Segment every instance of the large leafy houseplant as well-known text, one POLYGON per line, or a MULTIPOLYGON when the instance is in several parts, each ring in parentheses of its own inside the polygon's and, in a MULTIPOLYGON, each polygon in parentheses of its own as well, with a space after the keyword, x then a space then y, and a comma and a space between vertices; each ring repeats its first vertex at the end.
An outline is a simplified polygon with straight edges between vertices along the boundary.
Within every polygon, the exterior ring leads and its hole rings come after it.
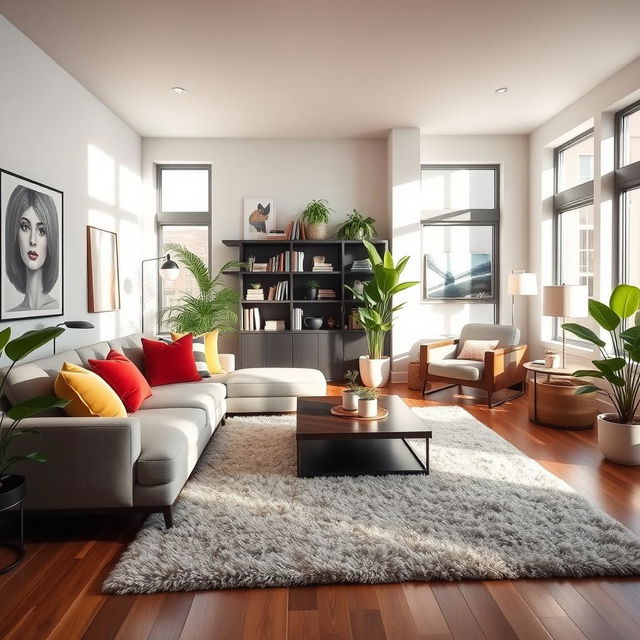
POLYGON ((365 217, 354 208, 352 213, 350 214, 345 222, 338 230, 336 236, 340 240, 366 240, 370 241, 374 239, 377 234, 374 224, 375 220, 371 217, 365 217))
POLYGON ((176 333, 188 333, 199 335, 217 330, 222 333, 235 331, 238 321, 238 309, 240 301, 240 295, 235 289, 225 286, 222 280, 222 272, 228 269, 245 266, 243 262, 232 261, 225 263, 215 277, 200 257, 182 245, 175 243, 166 244, 165 250, 175 256, 193 276, 198 288, 198 294, 183 293, 176 303, 160 310, 160 320, 176 333))
MULTIPOLYGON (((35 416, 43 411, 53 408, 66 406, 67 402, 54 397, 42 396, 19 403, 0 415, 0 491, 2 491, 2 482, 13 465, 21 461, 45 462, 46 458, 39 452, 31 452, 26 454, 10 455, 11 444, 16 438, 28 434, 38 434, 37 430, 30 428, 21 428, 20 424, 23 419, 35 416)), ((11 362, 0 382, 0 397, 4 392, 5 384, 8 376, 15 364, 26 357, 34 351, 61 335, 65 329, 61 327, 49 327, 38 330, 29 331, 11 341, 11 328, 7 327, 0 332, 0 355, 4 354, 11 362)))
POLYGON ((608 305, 593 299, 589 300, 589 314, 602 328, 609 332, 612 352, 607 354, 606 342, 590 329, 576 323, 562 324, 565 330, 595 345, 599 350, 602 358, 592 361, 596 369, 575 371, 575 377, 587 377, 608 382, 609 388, 603 388, 594 384, 586 384, 577 390, 578 395, 595 391, 607 396, 615 408, 618 422, 625 424, 632 423, 637 414, 640 403, 640 325, 635 325, 627 328, 627 319, 636 313, 640 305, 640 288, 631 285, 621 284, 614 289, 608 305))
POLYGON ((324 199, 312 200, 305 208, 302 212, 301 218, 305 223, 307 234, 307 238, 312 239, 324 239, 327 235, 327 226, 332 211, 328 205, 328 201, 324 199))
MULTIPOLYGON (((394 313, 403 308, 405 303, 393 306, 393 295, 420 283, 416 281, 400 282, 400 277, 410 257, 406 256, 395 262, 390 252, 386 249, 382 259, 372 243, 362 240, 372 265, 373 277, 365 283, 361 291, 345 284, 356 300, 362 303, 357 310, 358 318, 366 334, 369 360, 382 360, 385 335, 392 329, 394 313)), ((361 375, 367 387, 381 386, 387 381, 375 383, 361 366, 361 375)))

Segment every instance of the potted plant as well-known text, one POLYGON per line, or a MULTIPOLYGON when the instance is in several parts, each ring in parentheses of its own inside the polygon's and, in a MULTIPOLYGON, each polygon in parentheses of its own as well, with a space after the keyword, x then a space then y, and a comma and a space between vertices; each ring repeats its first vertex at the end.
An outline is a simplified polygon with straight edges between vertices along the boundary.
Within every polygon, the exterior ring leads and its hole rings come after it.
POLYGON ((318 296, 318 291, 320 287, 320 283, 315 280, 309 280, 304 285, 307 291, 307 300, 316 300, 318 296))
MULTIPOLYGON (((15 439, 28 434, 38 434, 37 430, 30 428, 21 428, 20 424, 23 419, 32 417, 48 409, 65 407, 68 402, 54 397, 42 396, 15 405, 0 415, 0 508, 10 507, 25 496, 25 480, 23 476, 9 473, 10 469, 17 463, 23 461, 46 462, 45 456, 36 451, 19 454, 11 451, 15 439)), ((39 348, 58 337, 64 332, 64 327, 49 327, 38 330, 29 331, 14 340, 10 340, 12 328, 8 327, 0 332, 0 356, 3 352, 11 362, 0 383, 0 396, 3 395, 7 377, 15 364, 39 348)), ((7 569, 19 562, 23 555, 21 550, 19 557, 7 569)))
POLYGON ((306 235, 308 239, 312 239, 321 240, 327 238, 327 227, 332 210, 328 206, 328 201, 324 199, 313 200, 306 206, 301 215, 301 219, 305 222, 306 230, 306 235))
POLYGON ((409 256, 402 257, 396 264, 388 249, 381 260, 375 246, 363 239, 373 270, 373 278, 365 283, 361 292, 349 286, 345 285, 362 304, 357 311, 359 320, 366 334, 368 350, 368 355, 359 357, 359 367, 362 380, 367 387, 382 387, 388 382, 390 367, 390 356, 383 356, 384 338, 392 327, 394 313, 404 307, 404 302, 393 307, 393 295, 418 284, 416 281, 400 282, 400 276, 409 260, 409 256))
POLYGON ((377 416, 378 411, 378 405, 377 401, 378 395, 378 391, 374 388, 366 387, 362 387, 357 391, 358 399, 358 415, 361 417, 366 417, 368 418, 377 416))
MULTIPOLYGON (((221 273, 227 269, 246 266, 244 262, 231 261, 224 264, 215 277, 201 258, 182 245, 170 242, 164 249, 175 255, 178 259, 194 277, 198 290, 198 295, 184 292, 175 304, 161 309, 158 316, 169 328, 177 333, 199 335, 215 332, 226 333, 234 331, 237 325, 240 296, 237 290, 224 286, 221 273)), ((252 283, 251 288, 257 288, 252 283)))
POLYGON ((639 413, 640 399, 640 325, 636 324, 627 328, 627 319, 635 315, 640 306, 640 288, 622 283, 614 289, 608 305, 593 299, 589 299, 589 314, 602 328, 609 332, 611 353, 606 351, 607 343, 590 329, 574 322, 563 324, 563 329, 597 346, 603 358, 592 361, 596 369, 575 371, 575 377, 589 377, 609 383, 605 389, 592 383, 577 388, 576 394, 587 394, 595 391, 608 397, 616 412, 600 414, 597 418, 598 445, 605 458, 613 462, 628 465, 640 465, 640 417, 639 413))
POLYGON ((257 290, 258 290, 262 288, 262 284, 260 283, 250 283, 250 288, 257 290))
POLYGON ((378 234, 373 224, 376 221, 370 217, 365 217, 353 208, 353 212, 349 214, 347 220, 338 229, 336 237, 340 240, 366 240, 371 241, 378 234))
POLYGON ((360 388, 357 382, 359 375, 358 371, 352 370, 348 370, 345 376, 346 383, 346 388, 342 391, 343 407, 346 411, 354 411, 358 410, 358 396, 357 394, 360 388))

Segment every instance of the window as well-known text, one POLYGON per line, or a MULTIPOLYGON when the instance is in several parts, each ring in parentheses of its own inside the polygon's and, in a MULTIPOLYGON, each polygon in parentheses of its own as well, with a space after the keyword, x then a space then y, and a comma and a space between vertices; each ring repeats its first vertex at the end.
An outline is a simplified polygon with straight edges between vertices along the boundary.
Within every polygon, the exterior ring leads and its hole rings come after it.
POLYGON ((633 189, 630 189, 622 193, 622 216, 621 233, 622 245, 621 249, 623 273, 623 282, 640 287, 640 186, 633 189))
MULTIPOLYGON (((158 211, 157 216, 158 226, 159 254, 163 253, 163 247, 169 243, 177 243, 185 246, 203 259, 206 264, 210 265, 211 193, 211 165, 158 165, 157 170, 158 194, 158 211)), ((174 282, 164 282, 158 278, 160 308, 173 304, 184 292, 196 295, 198 291, 195 280, 186 269, 181 269, 179 277, 174 282)), ((165 327, 160 327, 161 332, 165 327)))
POLYGON ((594 293, 594 260, 595 256, 594 237, 594 208, 592 203, 588 205, 564 211, 559 217, 558 225, 559 243, 558 268, 558 282, 566 284, 580 284, 587 285, 590 298, 594 293))
POLYGON ((593 130, 573 139, 556 150, 556 159, 557 193, 565 190, 590 181, 594 179, 594 141, 593 130))
POLYGON ((470 320, 481 322, 497 321, 499 292, 498 275, 499 219, 499 168, 495 165, 426 165, 422 167, 421 186, 422 224, 422 301, 427 302, 457 302, 473 303, 470 320))
POLYGON ((640 102, 637 102, 621 112, 617 116, 619 155, 619 166, 623 167, 640 161, 640 102))

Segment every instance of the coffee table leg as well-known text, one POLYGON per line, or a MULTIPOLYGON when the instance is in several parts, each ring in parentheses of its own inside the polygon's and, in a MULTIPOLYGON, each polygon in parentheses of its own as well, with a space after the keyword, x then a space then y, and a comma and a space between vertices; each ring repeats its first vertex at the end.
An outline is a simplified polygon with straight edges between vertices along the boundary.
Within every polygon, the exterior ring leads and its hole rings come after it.
POLYGON ((298 477, 301 477, 301 466, 302 468, 301 460, 302 448, 302 444, 301 440, 297 440, 297 473, 298 477))
POLYGON ((426 438, 425 440, 426 444, 426 455, 425 462, 426 474, 428 475, 430 471, 429 470, 429 442, 430 438, 426 438))

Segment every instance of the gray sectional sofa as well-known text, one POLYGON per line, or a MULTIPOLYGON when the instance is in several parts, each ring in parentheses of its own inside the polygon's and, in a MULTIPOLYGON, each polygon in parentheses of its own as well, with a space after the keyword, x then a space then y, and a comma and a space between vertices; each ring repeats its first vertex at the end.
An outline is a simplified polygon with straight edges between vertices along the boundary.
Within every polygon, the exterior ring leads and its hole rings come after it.
MULTIPOLYGON (((60 410, 52 410, 45 416, 24 420, 23 426, 37 429, 39 433, 16 439, 16 452, 39 451, 47 456, 46 464, 22 463, 13 470, 27 478, 26 509, 40 511, 62 510, 66 511, 133 508, 153 512, 163 512, 167 528, 172 524, 171 508, 218 425, 223 423, 227 413, 293 411, 300 395, 325 395, 326 383, 321 372, 315 370, 267 368, 234 371, 197 382, 170 384, 152 388, 153 395, 144 401, 140 409, 126 418, 74 418, 65 416, 60 410)), ((141 335, 134 334, 123 338, 96 344, 15 366, 7 378, 5 389, 6 401, 13 404, 41 395, 53 395, 53 384, 64 361, 88 367, 88 359, 104 359, 111 348, 123 353, 144 372, 141 335)), ((229 366, 231 358, 222 358, 229 366)))

